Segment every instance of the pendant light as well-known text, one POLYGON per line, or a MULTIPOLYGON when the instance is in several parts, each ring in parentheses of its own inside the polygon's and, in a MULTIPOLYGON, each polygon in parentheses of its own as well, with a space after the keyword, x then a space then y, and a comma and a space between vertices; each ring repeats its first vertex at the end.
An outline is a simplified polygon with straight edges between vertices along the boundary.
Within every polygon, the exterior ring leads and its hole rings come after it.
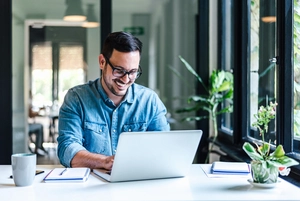
POLYGON ((260 13, 262 22, 267 23, 272 23, 276 22, 276 9, 274 1, 264 0, 265 1, 260 1, 260 13))
POLYGON ((92 28, 100 26, 99 25, 99 21, 98 23, 95 13, 94 6, 95 5, 91 4, 86 5, 88 6, 87 11, 87 17, 86 22, 84 22, 82 26, 88 28, 92 28))
POLYGON ((67 8, 63 19, 66 21, 84 21, 86 20, 86 16, 85 16, 83 11, 82 6, 81 0, 66 0, 66 2, 67 8))

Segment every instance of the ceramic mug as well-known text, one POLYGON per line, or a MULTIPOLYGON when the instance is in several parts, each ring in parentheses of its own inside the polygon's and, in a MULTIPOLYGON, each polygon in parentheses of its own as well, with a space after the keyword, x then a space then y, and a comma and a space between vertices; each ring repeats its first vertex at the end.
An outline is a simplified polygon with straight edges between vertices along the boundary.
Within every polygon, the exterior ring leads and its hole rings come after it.
POLYGON ((36 154, 26 153, 19 153, 17 154, 13 154, 11 157, 12 169, 13 179, 16 186, 28 186, 32 185, 33 182, 35 177, 36 165, 36 154))

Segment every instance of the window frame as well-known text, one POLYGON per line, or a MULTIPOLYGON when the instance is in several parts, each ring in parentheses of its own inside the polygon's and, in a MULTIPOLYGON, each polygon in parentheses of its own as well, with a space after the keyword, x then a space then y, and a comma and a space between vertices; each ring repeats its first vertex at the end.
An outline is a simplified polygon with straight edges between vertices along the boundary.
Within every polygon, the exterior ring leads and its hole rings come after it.
MULTIPOLYGON (((249 120, 250 103, 249 101, 250 93, 249 94, 250 89, 249 85, 250 81, 250 62, 248 56, 250 53, 250 33, 246 30, 250 30, 250 1, 246 1, 232 0, 232 21, 230 29, 232 33, 230 37, 235 38, 233 46, 233 55, 239 55, 233 58, 232 59, 234 82, 234 94, 233 103, 234 101, 233 119, 240 119, 239 123, 234 123, 232 131, 231 129, 219 127, 219 135, 218 139, 235 148, 241 147, 244 139, 248 136, 249 128, 248 130, 249 120)), ((224 41, 225 39, 223 33, 227 27, 223 25, 222 20, 227 18, 221 15, 225 13, 224 9, 226 1, 219 0, 219 9, 222 10, 218 13, 222 13, 218 18, 219 20, 219 27, 223 27, 219 32, 219 41, 224 41)), ((218 60, 219 60, 219 69, 225 69, 222 65, 222 61, 226 59, 223 58, 226 54, 221 51, 225 51, 225 48, 219 48, 220 52, 217 54, 221 55, 218 60)), ((222 121, 220 118, 218 122, 222 121)))
MULTIPOLYGON (((232 131, 219 126, 219 133, 218 140, 221 144, 221 150, 228 154, 231 158, 249 162, 250 158, 241 153, 238 157, 233 155, 237 152, 243 152, 242 145, 245 141, 252 141, 248 136, 252 131, 250 125, 250 61, 249 57, 250 53, 250 22, 251 0, 244 1, 232 0, 232 35, 235 39, 235 44, 233 44, 235 58, 232 62, 234 67, 233 69, 234 77, 234 106, 233 119, 239 120, 239 123, 234 123, 232 131)), ((293 0, 277 0, 277 26, 276 30, 277 34, 277 44, 276 51, 277 65, 276 69, 277 73, 278 85, 276 89, 277 96, 276 98, 278 103, 276 119, 276 136, 277 144, 282 144, 285 150, 287 155, 297 160, 300 159, 300 154, 293 152, 293 108, 293 94, 294 85, 292 77, 294 76, 293 59, 293 0), (292 133, 287 136, 286 133, 292 133)), ((292 166, 290 175, 283 178, 299 185, 300 183, 300 166, 292 166)), ((219 21, 219 26, 221 29, 218 40, 220 41, 224 40, 222 32, 226 28, 222 22, 224 12, 220 12, 219 21)), ((219 64, 218 68, 222 69, 221 61, 223 60, 225 48, 219 48, 219 64)), ((225 1, 219 0, 219 9, 223 9, 225 1)))

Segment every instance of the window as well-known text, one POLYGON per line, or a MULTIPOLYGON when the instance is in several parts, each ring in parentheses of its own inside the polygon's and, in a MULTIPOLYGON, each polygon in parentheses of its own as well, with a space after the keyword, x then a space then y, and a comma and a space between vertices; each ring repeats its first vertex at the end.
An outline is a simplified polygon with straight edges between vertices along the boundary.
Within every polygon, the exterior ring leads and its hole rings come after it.
POLYGON ((294 142, 293 140, 294 148, 293 152, 300 152, 300 146, 299 148, 300 142, 299 144, 300 138, 300 37, 299 39, 300 33, 300 1, 298 0, 294 2, 294 27, 293 25, 294 31, 294 58, 294 88, 294 138, 294 142))
MULTIPOLYGON (((231 0, 227 1, 220 1, 219 12, 221 14, 219 17, 220 24, 219 29, 219 33, 223 33, 219 36, 219 59, 218 57, 219 68, 226 71, 233 72, 234 58, 233 60, 234 42, 234 38, 232 32, 234 25, 232 22, 233 6, 232 8, 233 2, 234 1, 231 0)), ((221 122, 218 124, 221 125, 221 130, 227 135, 232 136, 233 122, 233 113, 224 113, 221 118, 221 122)), ((223 102, 224 106, 225 105, 229 103, 223 102)))
POLYGON ((85 72, 86 70, 83 55, 84 57, 84 49, 82 45, 61 44, 59 48, 59 77, 58 84, 59 82, 58 93, 58 100, 61 104, 62 103, 65 95, 68 90, 69 89, 74 86, 79 84, 83 84, 85 81, 85 72))
MULTIPOLYGON (((220 136, 219 140, 223 143, 221 148, 232 160, 249 160, 241 148, 244 141, 255 142, 259 144, 261 139, 257 130, 251 126, 254 121, 253 114, 255 114, 261 105, 265 105, 272 101, 278 103, 276 119, 269 126, 269 131, 266 137, 274 145, 282 144, 287 155, 299 160, 300 146, 300 106, 299 102, 300 98, 300 41, 299 37, 300 33, 300 1, 288 0, 283 1, 273 0, 250 0, 246 1, 226 1, 219 4, 219 8, 232 8, 226 10, 232 14, 231 22, 228 24, 228 12, 221 12, 220 21, 220 27, 221 29, 219 39, 225 39, 223 34, 231 35, 236 40, 226 40, 230 41, 226 48, 218 48, 222 57, 230 58, 234 74, 234 98, 233 127, 231 128, 226 123, 221 125, 232 132, 231 142, 223 141, 224 132, 220 132, 220 136), (233 53, 234 57, 226 57, 228 51, 233 53), (227 49, 230 45, 233 49, 227 49)), ((300 167, 293 167, 290 176, 286 179, 293 178, 300 182, 300 167)), ((219 68, 224 68, 225 60, 219 59, 219 68)), ((221 44, 226 44, 222 40, 221 44)))
POLYGON ((32 90, 31 88, 32 96, 32 105, 38 107, 42 107, 45 105, 51 105, 52 103, 52 92, 51 94, 52 88, 52 62, 52 47, 51 43, 48 42, 44 43, 38 42, 40 43, 34 43, 32 46, 32 70, 31 74, 32 90))
MULTIPOLYGON (((276 80, 276 55, 275 51, 276 43, 276 34, 275 30, 276 24, 275 8, 276 2, 275 0, 251 0, 250 28, 250 122, 251 131, 249 137, 260 140, 259 132, 251 126, 255 120, 254 116, 257 112, 260 106, 269 104, 269 102, 276 102, 276 84, 279 84, 276 80)), ((276 144, 276 133, 274 121, 271 121, 268 131, 265 136, 265 140, 271 142, 271 144, 276 144)))
POLYGON ((84 28, 57 27, 45 26, 43 29, 37 29, 32 27, 30 28, 31 56, 31 82, 32 102, 33 106, 40 107, 51 106, 55 103, 56 104, 61 105, 67 90, 76 85, 83 84, 86 79, 86 74, 85 43, 86 32, 84 28), (71 36, 67 34, 73 31, 77 33, 71 36))

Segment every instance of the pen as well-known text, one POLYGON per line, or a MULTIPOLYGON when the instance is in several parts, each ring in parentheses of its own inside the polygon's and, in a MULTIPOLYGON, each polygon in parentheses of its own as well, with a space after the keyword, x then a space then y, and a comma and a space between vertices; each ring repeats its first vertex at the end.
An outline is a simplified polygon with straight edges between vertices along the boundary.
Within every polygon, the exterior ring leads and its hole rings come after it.
POLYGON ((66 173, 68 168, 66 168, 58 175, 64 175, 62 174, 66 173))

